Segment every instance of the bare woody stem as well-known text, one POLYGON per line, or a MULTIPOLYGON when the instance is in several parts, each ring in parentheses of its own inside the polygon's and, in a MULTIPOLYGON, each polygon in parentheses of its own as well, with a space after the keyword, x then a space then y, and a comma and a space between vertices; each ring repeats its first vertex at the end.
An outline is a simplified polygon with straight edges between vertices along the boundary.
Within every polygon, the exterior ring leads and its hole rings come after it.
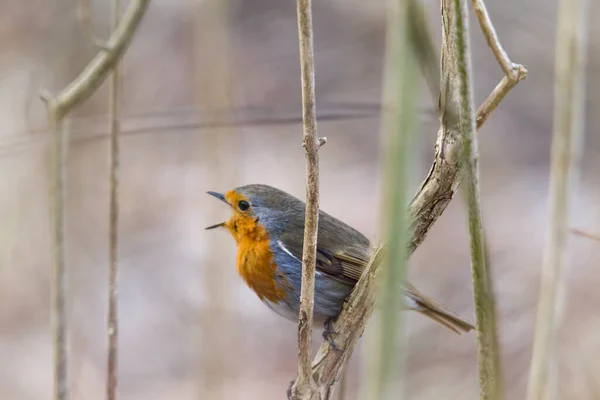
POLYGON ((502 398, 501 375, 496 327, 495 305, 490 275, 486 261, 484 234, 483 229, 480 196, 478 162, 478 147, 475 132, 476 131, 474 118, 468 19, 466 0, 453 0, 451 6, 445 1, 446 6, 442 12, 452 13, 456 31, 455 55, 459 92, 460 126, 463 157, 462 169, 466 182, 465 187, 468 207, 471 255, 471 264, 476 318, 477 322, 477 348, 480 384, 480 398, 487 400, 498 400, 502 398))
POLYGON ((567 263, 567 244, 569 233, 569 216, 571 201, 575 192, 575 175, 579 160, 583 135, 584 116, 587 12, 588 6, 587 0, 561 0, 559 4, 556 46, 555 77, 554 127, 551 153, 549 221, 547 242, 545 247, 532 359, 528 387, 527 400, 538 400, 548 398, 549 394, 556 392, 555 388, 548 388, 550 382, 556 382, 559 377, 549 375, 556 361, 556 338, 561 316, 559 311, 564 297, 564 283, 563 272, 567 263))
POLYGON ((302 264, 301 298, 298 327, 298 379, 291 385, 289 397, 293 399, 310 399, 314 390, 310 356, 311 352, 311 341, 313 318, 315 273, 319 208, 319 165, 318 150, 327 140, 320 140, 317 134, 315 95, 314 60, 312 19, 311 0, 297 0, 297 10, 301 74, 303 121, 303 145, 306 157, 306 206, 302 264))
POLYGON ((517 85, 519 81, 526 79, 527 73, 527 69, 522 65, 513 63, 509 58, 502 46, 498 38, 490 18, 483 0, 471 0, 471 3, 483 34, 487 42, 505 75, 505 76, 479 108, 477 112, 476 125, 477 129, 479 129, 510 90, 517 85))
POLYGON ((136 0, 131 2, 122 19, 108 41, 106 50, 102 49, 75 80, 68 85, 55 98, 46 92, 41 95, 46 104, 49 126, 54 134, 54 141, 51 174, 50 195, 52 222, 53 271, 52 290, 51 321, 53 333, 54 359, 54 400, 65 400, 69 399, 67 367, 67 332, 66 299, 68 280, 66 265, 66 233, 65 224, 66 174, 68 139, 64 120, 70 111, 91 96, 96 89, 101 85, 116 63, 126 50, 149 4, 149 0, 136 0))

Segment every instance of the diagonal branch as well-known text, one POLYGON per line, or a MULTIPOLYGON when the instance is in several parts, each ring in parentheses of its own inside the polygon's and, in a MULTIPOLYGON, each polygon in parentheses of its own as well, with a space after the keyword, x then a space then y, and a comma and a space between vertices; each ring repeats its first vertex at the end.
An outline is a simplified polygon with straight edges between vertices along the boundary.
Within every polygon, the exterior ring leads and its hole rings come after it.
POLYGON ((117 61, 128 47, 148 7, 150 0, 133 0, 125 12, 119 24, 110 37, 106 44, 106 50, 101 50, 90 62, 80 74, 57 95, 53 97, 46 92, 41 94, 42 98, 47 104, 47 108, 57 119, 61 119, 73 109, 90 97, 99 86, 103 83, 117 61))
POLYGON ((486 8, 483 0, 471 0, 471 3, 483 34, 493 53, 505 74, 505 76, 479 108, 477 112, 476 125, 478 130, 510 90, 522 80, 526 79, 527 73, 526 67, 512 62, 503 48, 498 38, 493 25, 486 8))
MULTIPOLYGON (((439 106, 440 122, 433 163, 428 175, 422 183, 409 206, 410 231, 412 236, 408 244, 408 257, 422 243, 431 227, 446 208, 461 182, 460 166, 461 160, 460 122, 458 118, 458 90, 455 67, 456 63, 453 48, 456 39, 449 13, 442 13, 443 25, 439 106)), ((330 399, 358 340, 362 335, 367 322, 373 311, 375 296, 375 284, 385 247, 381 245, 374 248, 370 262, 335 322, 336 344, 342 351, 335 350, 326 340, 313 361, 313 374, 318 391, 312 398, 323 400, 330 399)), ((490 114, 514 85, 512 84, 492 93, 488 98, 490 105, 483 104, 478 111, 477 130, 481 127, 490 114)), ((519 73, 520 80, 524 78, 524 74, 519 73)))
POLYGON ((571 231, 573 234, 590 239, 600 242, 600 235, 591 233, 578 229, 572 228, 571 231))

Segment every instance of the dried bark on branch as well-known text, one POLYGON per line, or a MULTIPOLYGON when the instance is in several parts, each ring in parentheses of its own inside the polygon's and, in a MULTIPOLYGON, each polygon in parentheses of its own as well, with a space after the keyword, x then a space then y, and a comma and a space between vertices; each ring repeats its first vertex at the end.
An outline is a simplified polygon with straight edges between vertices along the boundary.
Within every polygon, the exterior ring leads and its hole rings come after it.
MULTIPOLYGON (((434 161, 428 175, 422 183, 409 206, 409 216, 411 237, 408 243, 408 256, 421 244, 430 228, 448 205, 461 182, 460 168, 462 154, 460 136, 460 122, 458 118, 458 86, 454 45, 457 41, 453 15, 448 14, 446 1, 444 1, 442 45, 439 108, 440 126, 435 147, 434 161)), ((312 371, 317 390, 311 398, 320 400, 331 399, 336 385, 340 378, 358 340, 362 336, 366 324, 373 311, 375 296, 374 292, 376 279, 384 250, 384 245, 374 248, 370 262, 334 324, 336 332, 336 344, 342 351, 335 350, 326 340, 313 361, 312 371)), ((479 129, 506 94, 518 81, 526 77, 525 67, 519 66, 517 79, 499 89, 496 88, 478 110, 476 128, 479 129)))
POLYGON ((288 397, 297 400, 310 399, 315 389, 312 374, 310 355, 311 351, 311 340, 313 320, 314 294, 319 206, 319 161, 318 152, 321 145, 326 143, 326 138, 320 139, 317 135, 316 107, 315 102, 315 80, 311 0, 297 0, 297 11, 301 73, 303 121, 303 145, 306 157, 306 201, 305 224, 302 259, 301 299, 298 323, 298 377, 289 390, 288 397))

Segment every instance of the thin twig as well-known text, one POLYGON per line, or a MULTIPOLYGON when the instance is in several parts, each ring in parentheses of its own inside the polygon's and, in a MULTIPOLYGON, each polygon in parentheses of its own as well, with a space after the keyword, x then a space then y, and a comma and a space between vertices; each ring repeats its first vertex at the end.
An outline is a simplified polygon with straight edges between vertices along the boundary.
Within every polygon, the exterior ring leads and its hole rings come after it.
POLYGON ((489 46, 505 74, 505 76, 479 108, 477 113, 476 122, 477 129, 479 129, 510 90, 522 80, 526 79, 527 75, 527 70, 525 66, 513 63, 509 58, 502 46, 498 38, 491 20, 488 14, 485 4, 482 0, 471 0, 471 3, 483 34, 489 46))
POLYGON ((53 262, 52 303, 51 321, 54 339, 54 399, 59 400, 68 400, 67 353, 67 338, 66 295, 68 280, 66 265, 65 219, 66 175, 67 146, 68 140, 65 128, 65 118, 71 110, 89 97, 99 87, 126 49, 149 3, 149 0, 138 0, 131 3, 122 21, 115 30, 109 41, 111 47, 110 51, 103 51, 94 58, 81 74, 55 97, 51 97, 46 91, 42 92, 41 97, 46 103, 49 125, 54 133, 53 164, 51 169, 53 177, 50 190, 51 212, 53 221, 52 232, 53 262))
POLYGON ((318 151, 321 145, 317 132, 315 94, 313 37, 311 0, 297 0, 297 10, 301 73, 303 109, 303 146, 306 153, 306 202, 305 225, 302 262, 301 299, 298 326, 298 378, 292 385, 290 392, 292 399, 311 399, 314 389, 310 357, 311 351, 311 341, 313 318, 315 274, 319 205, 319 164, 318 151))
MULTIPOLYGON (((121 80, 120 61, 114 63, 113 71, 110 77, 109 98, 110 150, 109 162, 110 170, 109 239, 109 264, 108 295, 107 337, 108 341, 107 378, 107 400, 115 400, 118 381, 118 218, 119 214, 118 199, 118 185, 119 149, 120 117, 119 112, 120 104, 121 80)), ((121 0, 111 0, 111 29, 116 29, 120 21, 121 7, 121 0)))
MULTIPOLYGON (((491 114, 501 102, 511 89, 516 86, 519 80, 512 80, 506 76, 505 76, 488 97, 486 98, 477 111, 476 124, 476 129, 479 130, 487 120, 491 114)), ((525 77, 526 71, 522 69, 523 73, 521 76, 525 77)))
POLYGON ((578 229, 572 228, 571 231, 573 234, 597 241, 599 241, 600 243, 600 235, 594 234, 578 229))
POLYGON ((66 228, 65 217, 67 147, 68 138, 64 120, 51 120, 51 127, 54 132, 54 139, 51 186, 50 190, 52 226, 53 270, 51 324, 53 328, 54 376, 54 400, 65 400, 69 399, 67 356, 67 331, 66 298, 68 287, 68 280, 66 266, 66 228))
POLYGON ((460 128, 462 134, 463 166, 463 171, 466 182, 465 187, 468 207, 471 256, 471 263, 475 309, 477 324, 477 346, 480 386, 480 399, 495 400, 502 398, 501 375, 495 318, 494 296, 486 260, 485 244, 483 228, 479 183, 478 156, 478 147, 475 132, 475 124, 473 112, 473 99, 472 76, 467 5, 466 0, 453 0, 451 7, 446 8, 446 12, 453 13, 456 26, 456 42, 455 46, 460 98, 460 128))
POLYGON ((567 263, 567 248, 571 202, 575 191, 577 167, 579 163, 580 147, 583 138, 584 116, 586 47, 587 37, 587 0, 561 0, 559 4, 556 46, 555 74, 554 127, 551 154, 549 221, 547 242, 545 248, 532 359, 529 380, 527 400, 535 400, 547 398, 549 382, 555 382, 558 376, 551 376, 550 370, 555 370, 557 333, 561 318, 560 309, 563 303, 565 286, 563 272, 567 263))
POLYGON ((481 0, 471 0, 472 6, 485 38, 493 53, 505 74, 510 77, 511 75, 515 80, 517 77, 516 66, 509 59, 507 54, 499 41, 491 20, 487 12, 484 2, 481 0))

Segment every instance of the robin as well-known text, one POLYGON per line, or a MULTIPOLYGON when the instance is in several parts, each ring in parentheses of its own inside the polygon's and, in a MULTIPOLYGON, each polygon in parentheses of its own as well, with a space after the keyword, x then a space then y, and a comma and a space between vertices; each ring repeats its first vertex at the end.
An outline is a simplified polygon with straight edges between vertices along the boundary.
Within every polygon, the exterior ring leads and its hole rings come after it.
MULTIPOLYGON (((211 191, 206 192, 231 206, 233 214, 227 221, 207 227, 206 229, 225 227, 236 241, 237 247, 236 267, 239 274, 248 286, 254 291, 261 301, 278 314, 296 323, 299 315, 304 228, 305 202, 281 190, 262 184, 251 184, 233 189, 223 194, 211 191)), ((320 211, 319 216, 313 319, 315 323, 323 323, 325 328, 323 336, 330 341, 332 331, 331 322, 339 313, 345 300, 351 292, 367 265, 372 247, 369 240, 359 232, 336 218, 320 211)), ((432 319, 459 334, 474 329, 473 325, 428 297, 409 284, 405 282, 404 294, 407 309, 414 310, 432 319)))

